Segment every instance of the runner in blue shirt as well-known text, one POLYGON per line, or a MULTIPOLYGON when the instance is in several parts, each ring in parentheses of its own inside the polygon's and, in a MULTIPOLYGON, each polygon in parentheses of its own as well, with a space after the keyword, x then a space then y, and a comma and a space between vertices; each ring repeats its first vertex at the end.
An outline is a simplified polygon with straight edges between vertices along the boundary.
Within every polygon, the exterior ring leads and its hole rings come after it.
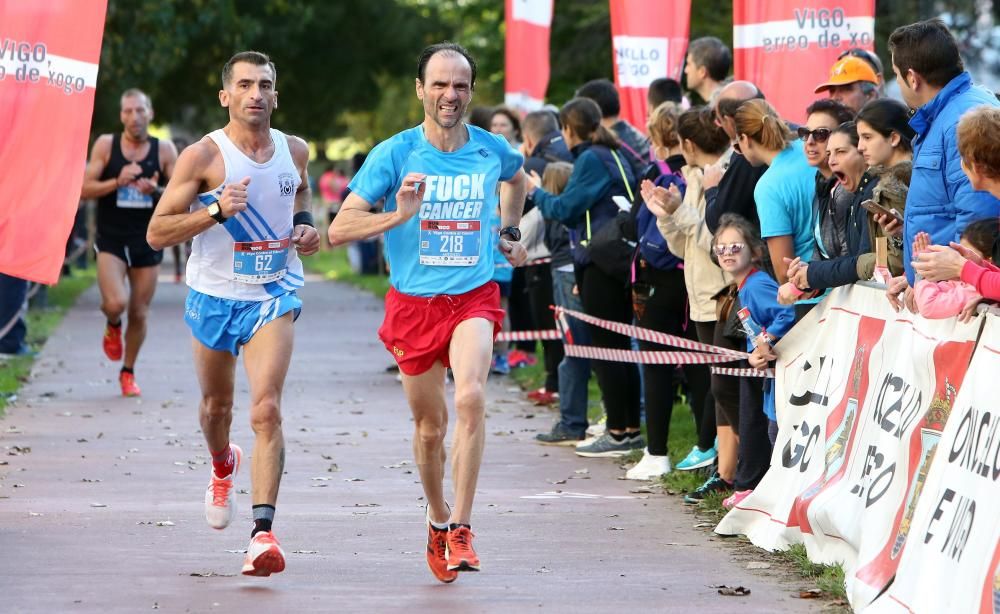
POLYGON ((479 571, 480 561, 472 547, 471 512, 484 445, 485 388, 494 338, 503 322, 498 285, 494 281, 494 250, 499 248, 514 267, 524 263, 526 256, 517 226, 521 217, 526 189, 521 156, 502 138, 461 121, 471 101, 477 66, 465 48, 451 42, 426 47, 419 60, 415 91, 425 110, 424 122, 377 145, 349 186, 351 191, 329 231, 331 244, 340 244, 384 233, 392 287, 385 300, 386 318, 378 334, 399 365, 405 391, 415 422, 414 452, 428 506, 426 516, 428 536, 427 562, 438 581, 454 582, 458 571, 479 571), (445 369, 450 366, 454 373, 457 422, 453 450, 454 508, 445 501, 443 486, 445 459, 444 440, 448 419, 444 387, 445 369), (502 224, 498 233, 491 232, 490 216, 499 203, 502 224), (384 197, 386 204, 384 213, 371 213, 371 204, 384 197))

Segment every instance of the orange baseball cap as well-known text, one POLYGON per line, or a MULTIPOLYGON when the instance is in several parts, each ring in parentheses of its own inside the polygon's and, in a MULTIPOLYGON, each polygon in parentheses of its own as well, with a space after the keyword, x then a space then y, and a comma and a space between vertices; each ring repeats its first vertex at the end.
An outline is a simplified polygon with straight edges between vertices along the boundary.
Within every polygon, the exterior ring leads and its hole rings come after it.
POLYGON ((829 81, 815 88, 815 93, 819 93, 831 87, 848 84, 860 81, 866 81, 877 85, 879 81, 875 72, 869 64, 860 58, 852 56, 846 56, 839 60, 831 67, 829 81))

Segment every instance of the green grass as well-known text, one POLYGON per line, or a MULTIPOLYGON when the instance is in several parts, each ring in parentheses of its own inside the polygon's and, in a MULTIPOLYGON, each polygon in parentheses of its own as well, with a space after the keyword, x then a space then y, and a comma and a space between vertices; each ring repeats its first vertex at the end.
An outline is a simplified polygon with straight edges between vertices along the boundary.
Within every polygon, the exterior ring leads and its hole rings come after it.
POLYGON ((788 550, 776 553, 781 558, 792 564, 802 577, 814 579, 818 588, 835 598, 846 600, 845 578, 843 568, 839 565, 828 565, 813 563, 808 558, 805 546, 801 544, 794 544, 788 550))
MULTIPOLYGON (((34 350, 39 350, 62 320, 68 309, 72 307, 81 293, 90 287, 96 281, 96 269, 92 266, 87 269, 73 271, 71 275, 63 276, 56 285, 48 289, 47 307, 39 309, 29 308, 27 320, 27 342, 34 350)), ((4 415, 8 399, 17 393, 23 383, 28 379, 35 357, 19 357, 0 361, 0 416, 4 415)))
POLYGON ((325 251, 321 251, 311 256, 301 258, 305 267, 309 272, 322 274, 326 279, 345 282, 361 289, 372 293, 380 298, 384 298, 389 288, 389 281, 388 276, 380 275, 361 275, 353 272, 348 260, 346 247, 339 247, 325 251))

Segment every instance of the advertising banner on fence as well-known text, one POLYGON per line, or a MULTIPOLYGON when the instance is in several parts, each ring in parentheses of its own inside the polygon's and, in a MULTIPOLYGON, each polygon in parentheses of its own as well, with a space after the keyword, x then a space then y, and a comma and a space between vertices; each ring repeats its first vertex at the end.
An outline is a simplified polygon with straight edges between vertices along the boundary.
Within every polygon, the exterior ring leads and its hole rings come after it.
POLYGON ((908 534, 907 545, 900 557, 895 579, 887 592, 877 599, 865 612, 890 613, 976 612, 983 614, 1000 613, 1000 452, 1000 402, 995 379, 1000 372, 1000 320, 992 316, 987 319, 980 341, 960 392, 955 400, 943 432, 929 434, 922 443, 933 463, 921 464, 913 489, 920 494, 914 510, 908 508, 898 532, 908 534))
POLYGON ((840 53, 853 47, 874 50, 874 0, 734 0, 734 78, 754 82, 785 119, 804 123, 806 107, 814 100, 827 95, 814 93, 813 88, 827 81, 830 69, 840 53))
POLYGON ((57 282, 65 253, 65 246, 79 203, 85 165, 107 0, 68 1, 64 0, 37 0, 30 2, 0 1, 0 110, 0 167, 4 176, 0 184, 0 272, 50 285, 57 282))
POLYGON ((804 543, 811 561, 843 564, 851 606, 862 608, 875 598, 893 578, 909 537, 913 515, 934 450, 965 377, 982 321, 926 320, 907 313, 895 314, 889 307, 882 291, 860 286, 838 289, 777 346, 782 357, 775 374, 780 432, 769 471, 756 490, 719 524, 719 533, 746 533, 757 546, 780 550, 793 543, 804 543))
POLYGON ((683 70, 688 41, 690 18, 690 0, 610 0, 610 11, 615 82, 621 99, 621 118, 645 132, 647 112, 647 92, 649 83, 658 78, 671 78, 679 81, 683 70))
POLYGON ((505 104, 523 113, 538 109, 543 106, 550 76, 549 51, 550 31, 554 0, 505 0, 506 29, 505 52, 505 104))

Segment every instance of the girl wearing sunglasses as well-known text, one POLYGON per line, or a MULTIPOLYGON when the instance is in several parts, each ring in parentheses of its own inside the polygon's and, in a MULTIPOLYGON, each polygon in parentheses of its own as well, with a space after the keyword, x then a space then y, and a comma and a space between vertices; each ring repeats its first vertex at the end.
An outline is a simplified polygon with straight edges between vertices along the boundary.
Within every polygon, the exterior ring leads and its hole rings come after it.
MULTIPOLYGON (((778 357, 772 345, 789 331, 795 322, 795 313, 793 307, 780 305, 777 301, 778 286, 774 279, 758 268, 763 254, 763 244, 755 229, 746 219, 734 214, 724 214, 712 243, 712 254, 722 270, 729 274, 737 285, 740 304, 748 313, 748 320, 752 321, 761 332, 757 335, 746 339, 746 350, 751 353, 750 366, 762 370, 778 357)), ((751 386, 757 401, 753 406, 762 408, 768 420, 768 438, 773 446, 777 433, 773 380, 765 378, 762 390, 759 385, 751 386)), ((750 491, 735 491, 731 498, 723 502, 725 506, 732 507, 748 495, 750 491)))

